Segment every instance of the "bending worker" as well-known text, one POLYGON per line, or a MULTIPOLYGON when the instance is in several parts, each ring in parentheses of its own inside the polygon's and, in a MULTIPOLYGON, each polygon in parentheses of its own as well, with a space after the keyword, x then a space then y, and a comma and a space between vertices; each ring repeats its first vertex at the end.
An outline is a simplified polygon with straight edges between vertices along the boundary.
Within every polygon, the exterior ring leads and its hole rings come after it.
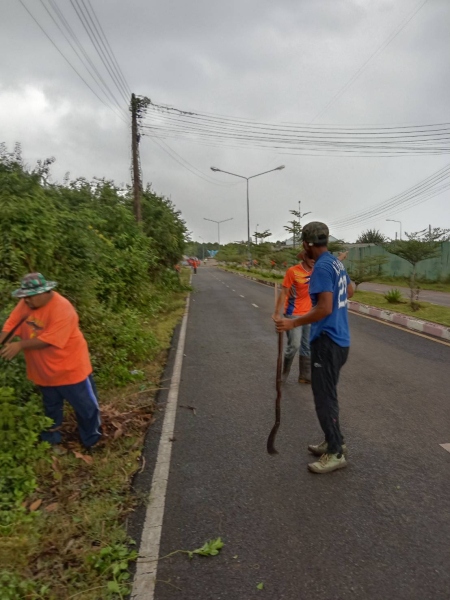
POLYGON ((313 272, 310 279, 309 291, 312 302, 312 309, 307 313, 294 319, 284 319, 276 318, 276 330, 281 332, 311 324, 311 335, 310 339, 312 366, 312 387, 317 415, 325 437, 321 444, 308 446, 308 450, 316 456, 320 456, 320 460, 308 465, 309 470, 316 473, 326 473, 348 466, 344 454, 346 450, 339 423, 339 409, 337 393, 337 387, 340 371, 348 358, 350 343, 350 337, 347 312, 348 300, 353 294, 353 289, 344 265, 327 250, 329 231, 325 224, 318 222, 310 222, 302 230, 303 246, 309 258, 315 261, 313 272))
POLYGON ((42 433, 42 439, 52 444, 58 444, 62 441, 60 430, 63 420, 63 404, 66 399, 74 409, 82 442, 87 449, 93 446, 101 439, 100 424, 100 413, 95 384, 93 379, 87 344, 78 324, 78 316, 72 304, 65 298, 53 290, 57 282, 48 281, 39 273, 30 273, 21 280, 21 287, 13 293, 14 297, 21 299, 7 320, 0 335, 0 343, 4 340, 7 334, 19 324, 16 334, 22 341, 8 343, 0 352, 2 358, 12 360, 19 352, 24 351, 27 368, 27 376, 42 390, 45 414, 54 421, 54 425, 42 433))

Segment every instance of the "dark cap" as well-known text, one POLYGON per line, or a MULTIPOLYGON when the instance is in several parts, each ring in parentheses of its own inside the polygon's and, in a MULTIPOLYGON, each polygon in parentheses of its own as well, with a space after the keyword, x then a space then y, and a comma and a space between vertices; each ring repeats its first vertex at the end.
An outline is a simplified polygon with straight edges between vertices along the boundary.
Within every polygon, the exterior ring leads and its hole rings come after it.
POLYGON ((326 224, 319 222, 311 222, 303 227, 302 232, 302 240, 306 242, 309 246, 318 245, 326 245, 328 242, 329 234, 329 230, 326 224))

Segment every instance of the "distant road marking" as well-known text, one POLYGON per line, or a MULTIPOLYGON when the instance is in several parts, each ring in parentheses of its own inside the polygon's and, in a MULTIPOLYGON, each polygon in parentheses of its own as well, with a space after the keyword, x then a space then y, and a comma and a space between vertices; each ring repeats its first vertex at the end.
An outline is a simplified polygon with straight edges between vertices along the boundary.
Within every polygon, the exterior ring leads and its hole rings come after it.
POLYGON ((450 347, 450 343, 427 335, 422 333, 416 332, 402 327, 398 325, 387 322, 370 316, 359 313, 354 312, 349 310, 349 314, 375 321, 378 323, 395 328, 400 330, 429 340, 435 342, 445 345, 450 347))
POLYGON ((233 289, 231 290, 234 292, 237 290, 233 289))
POLYGON ((245 298, 245 296, 244 295, 240 295, 240 297, 245 298))
POLYGON ((226 287, 229 288, 231 287, 227 285, 226 287))
POLYGON ((135 600, 153 600, 154 596, 161 537, 171 457, 171 453, 173 446, 171 442, 174 430, 185 343, 190 298, 188 294, 180 333, 167 401, 161 435, 159 443, 157 459, 153 475, 151 489, 144 524, 131 597, 135 600))
POLYGON ((257 305, 253 303, 252 302, 252 306, 257 307, 255 308, 259 308, 258 305, 257 305))
POLYGON ((450 443, 446 443, 442 444, 439 444, 443 449, 449 452, 450 452, 450 443))

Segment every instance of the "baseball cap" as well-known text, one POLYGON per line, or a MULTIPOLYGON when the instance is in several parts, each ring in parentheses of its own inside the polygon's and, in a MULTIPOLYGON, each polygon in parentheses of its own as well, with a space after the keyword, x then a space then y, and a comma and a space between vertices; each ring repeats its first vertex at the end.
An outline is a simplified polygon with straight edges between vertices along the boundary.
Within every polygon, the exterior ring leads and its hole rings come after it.
POLYGON ((306 242, 309 246, 318 245, 326 245, 328 241, 329 235, 329 230, 326 224, 319 222, 311 222, 303 227, 302 232, 302 240, 306 242))

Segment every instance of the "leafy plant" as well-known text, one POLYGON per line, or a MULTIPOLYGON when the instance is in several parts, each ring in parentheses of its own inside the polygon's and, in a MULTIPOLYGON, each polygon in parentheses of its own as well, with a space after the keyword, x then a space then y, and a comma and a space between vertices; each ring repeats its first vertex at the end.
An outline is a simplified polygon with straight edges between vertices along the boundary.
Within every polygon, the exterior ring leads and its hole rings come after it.
POLYGON ((88 563, 96 570, 98 574, 108 577, 107 584, 108 596, 113 598, 116 593, 122 598, 130 592, 130 587, 128 583, 130 576, 128 572, 129 562, 137 560, 138 554, 135 550, 131 551, 126 545, 117 543, 115 545, 103 547, 98 553, 91 555, 88 559, 88 563))
POLYGON ((220 536, 219 538, 210 540, 205 543, 202 547, 192 551, 186 550, 178 550, 174 551, 163 557, 160 560, 170 557, 178 553, 183 553, 187 554, 191 560, 195 554, 205 556, 214 556, 218 555, 220 550, 224 545, 220 536))
POLYGON ((0 574, 0 584, 1 600, 40 600, 43 598, 48 597, 49 590, 49 586, 45 585, 41 585, 29 579, 23 579, 17 574, 6 571, 2 571, 0 574))
POLYGON ((36 485, 35 465, 40 459, 48 460, 48 444, 39 441, 39 436, 42 430, 50 426, 53 422, 43 415, 41 402, 34 394, 25 405, 15 404, 14 390, 10 388, 0 388, 0 524, 4 527, 11 526, 17 518, 24 510, 21 505, 25 499, 34 492, 36 485))
POLYGON ((377 277, 380 267, 388 261, 388 258, 382 255, 377 255, 373 256, 367 256, 362 259, 350 261, 349 275, 355 283, 355 292, 361 283, 370 281, 377 277))
POLYGON ((362 232, 355 242, 358 244, 370 244, 368 243, 380 245, 387 242, 387 237, 378 230, 374 229, 367 229, 366 231, 362 232))
POLYGON ((397 240, 385 246, 387 251, 402 258, 407 261, 412 265, 412 269, 410 281, 410 305, 413 310, 417 310, 420 306, 418 304, 418 300, 420 289, 416 282, 416 268, 418 263, 424 260, 437 257, 439 254, 441 242, 449 240, 449 229, 434 228, 432 231, 424 230, 408 234, 406 233, 407 240, 397 240))
POLYGON ((397 303, 404 303, 403 296, 400 290, 396 289, 390 289, 385 295, 384 293, 384 298, 390 303, 396 304, 397 303))

